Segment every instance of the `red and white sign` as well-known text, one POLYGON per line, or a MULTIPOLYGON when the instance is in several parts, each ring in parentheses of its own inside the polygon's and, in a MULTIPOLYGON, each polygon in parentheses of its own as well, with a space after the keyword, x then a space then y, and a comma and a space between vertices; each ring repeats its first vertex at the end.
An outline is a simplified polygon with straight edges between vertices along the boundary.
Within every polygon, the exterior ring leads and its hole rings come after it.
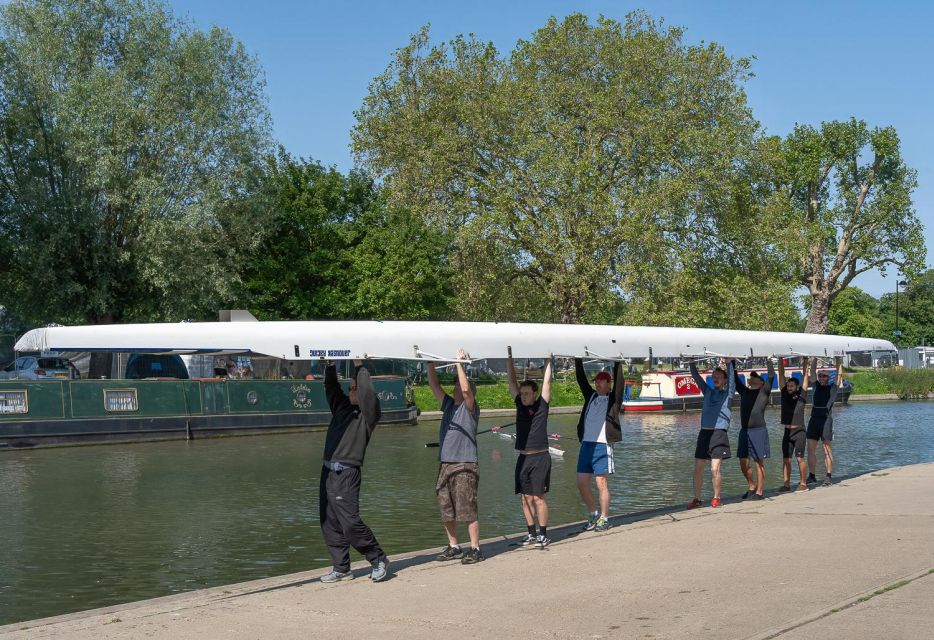
POLYGON ((675 379, 675 388, 677 397, 699 395, 701 394, 701 390, 697 385, 692 376, 677 376, 675 379))

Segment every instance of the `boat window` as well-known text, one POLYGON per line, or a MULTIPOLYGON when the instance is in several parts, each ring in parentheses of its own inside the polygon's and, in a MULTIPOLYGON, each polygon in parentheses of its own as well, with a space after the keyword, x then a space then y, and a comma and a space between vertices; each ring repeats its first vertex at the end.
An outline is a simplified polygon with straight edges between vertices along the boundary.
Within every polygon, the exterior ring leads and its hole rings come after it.
POLYGON ((127 412, 138 411, 138 398, 136 389, 104 389, 104 398, 105 410, 109 412, 127 412))
POLYGON ((26 390, 16 390, 14 391, 0 391, 0 414, 23 414, 28 413, 28 398, 26 390))

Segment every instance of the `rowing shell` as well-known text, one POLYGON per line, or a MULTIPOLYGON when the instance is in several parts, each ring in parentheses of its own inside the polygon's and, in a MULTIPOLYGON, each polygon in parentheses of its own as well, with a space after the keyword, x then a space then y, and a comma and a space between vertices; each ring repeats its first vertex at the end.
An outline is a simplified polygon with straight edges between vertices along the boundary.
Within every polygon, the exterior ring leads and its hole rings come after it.
POLYGON ((34 328, 21 337, 14 348, 18 351, 99 351, 191 354, 247 353, 291 360, 384 358, 389 359, 455 361, 462 347, 471 359, 504 358, 510 348, 515 358, 537 358, 547 355, 615 360, 652 355, 656 357, 701 356, 774 356, 781 355, 834 356, 853 351, 895 351, 890 341, 868 338, 798 333, 639 326, 458 322, 363 321, 249 321, 245 322, 165 323, 34 328))

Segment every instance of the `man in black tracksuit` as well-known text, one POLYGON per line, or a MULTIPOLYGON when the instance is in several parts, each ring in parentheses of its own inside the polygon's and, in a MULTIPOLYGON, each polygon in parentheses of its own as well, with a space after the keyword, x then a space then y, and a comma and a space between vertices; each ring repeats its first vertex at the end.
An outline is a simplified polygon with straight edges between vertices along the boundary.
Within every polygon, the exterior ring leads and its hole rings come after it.
POLYGON ((367 445, 380 416, 379 400, 375 392, 369 372, 355 359, 356 372, 350 384, 349 397, 341 388, 334 363, 327 365, 325 375, 325 392, 332 416, 326 436, 319 492, 319 515, 324 539, 333 563, 333 571, 321 578, 321 582, 334 582, 353 578, 350 568, 349 547, 353 546, 359 552, 373 565, 371 580, 382 581, 388 574, 388 560, 371 530, 362 520, 359 513, 359 491, 361 483, 361 470, 367 445))

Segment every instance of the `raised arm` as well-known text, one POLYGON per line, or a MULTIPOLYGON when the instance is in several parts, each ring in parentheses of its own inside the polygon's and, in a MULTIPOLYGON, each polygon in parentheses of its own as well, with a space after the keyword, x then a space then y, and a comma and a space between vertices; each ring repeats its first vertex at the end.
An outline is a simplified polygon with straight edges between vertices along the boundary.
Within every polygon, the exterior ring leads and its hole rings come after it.
POLYGON ((613 385, 611 393, 614 404, 620 402, 623 391, 625 387, 625 382, 622 378, 622 361, 616 361, 614 365, 613 380, 613 385))
MULTIPOLYGON (((514 398, 519 394, 519 390, 517 378, 513 360, 511 346, 507 347, 508 351, 507 364, 507 379, 510 391, 511 397, 514 398)), ((544 387, 543 389, 543 397, 544 395, 544 387)))
POLYGON ((361 361, 355 359, 354 364, 356 368, 355 377, 357 392, 358 405, 363 416, 370 428, 374 427, 378 421, 380 416, 379 399, 374 388, 369 370, 365 367, 361 361))
POLYGON ((736 390, 736 380, 737 378, 735 370, 735 361, 730 360, 727 366, 728 388, 728 397, 732 397, 736 390))
POLYGON ((587 378, 583 365, 583 360, 580 358, 575 358, 575 371, 577 382, 581 391, 584 396, 585 400, 594 393, 593 389, 587 378))
POLYGON ((817 363, 818 359, 816 356, 811 362, 810 371, 809 369, 810 375, 810 380, 813 384, 817 379, 817 363))
POLYGON ((837 388, 842 387, 844 378, 843 363, 843 356, 836 356, 835 358, 837 367, 836 378, 836 384, 837 388))
POLYGON ((710 386, 707 383, 700 374, 698 370, 696 365, 696 361, 692 359, 689 364, 689 368, 693 379, 703 394, 706 395, 710 386))
MULTIPOLYGON (((551 391, 553 372, 553 354, 550 354, 545 364, 541 394, 542 400, 550 405, 551 399, 551 391)), ((512 362, 511 357, 510 356, 509 363, 512 362)))
POLYGON ((763 385, 764 392, 767 396, 771 393, 773 383, 776 379, 775 368, 770 357, 767 361, 767 366, 768 378, 763 385))
POLYGON ((349 407, 350 403, 349 399, 342 389, 337 376, 336 365, 332 362, 327 365, 325 369, 325 378, 324 382, 326 398, 332 414, 345 407, 349 407))
POLYGON ((778 365, 779 387, 783 387, 786 381, 784 366, 784 358, 780 357, 778 359, 778 365))
POLYGON ((732 372, 729 376, 733 383, 736 389, 738 389, 741 393, 745 393, 748 389, 746 385, 742 382, 736 369, 735 360, 730 360, 729 365, 732 368, 732 372))
MULTIPOLYGON (((456 367, 458 380, 466 406, 472 412, 475 408, 475 398, 470 386, 465 370, 461 362, 457 362, 456 367)), ((463 360, 467 359, 467 355, 463 349, 459 349, 457 354, 458 360, 463 360)))
POLYGON ((439 380, 435 367, 435 363, 432 361, 428 361, 428 380, 429 386, 439 405, 443 403, 444 398, 446 394, 444 390, 441 386, 439 380))
POLYGON ((809 358, 805 356, 802 361, 802 375, 801 388, 807 390, 809 382, 811 378, 809 367, 809 358))

